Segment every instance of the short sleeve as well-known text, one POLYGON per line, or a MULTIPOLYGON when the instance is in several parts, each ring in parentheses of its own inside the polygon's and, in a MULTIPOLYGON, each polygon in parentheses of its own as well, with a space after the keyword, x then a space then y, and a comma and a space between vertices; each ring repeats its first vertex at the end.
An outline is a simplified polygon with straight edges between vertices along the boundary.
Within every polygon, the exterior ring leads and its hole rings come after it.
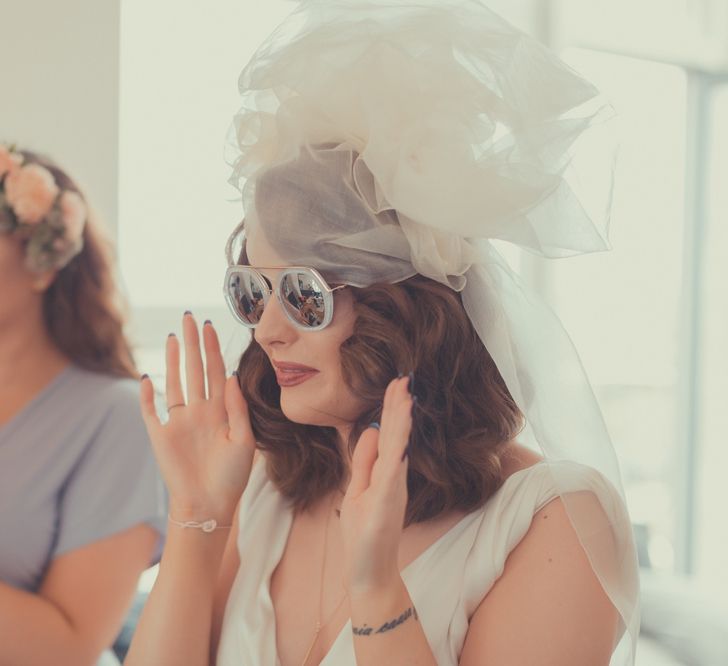
POLYGON ((161 554, 166 527, 167 497, 139 409, 134 382, 119 380, 104 389, 103 394, 94 401, 92 418, 100 420, 60 495, 57 537, 53 557, 106 538, 142 523, 150 524, 160 536, 152 564, 157 562, 161 554))
POLYGON ((609 507, 615 491, 608 491, 609 482, 594 469, 571 461, 549 462, 541 462, 513 473, 487 502, 478 521, 463 579, 463 599, 468 621, 492 586, 503 573, 507 558, 525 536, 530 528, 535 514, 553 500, 559 497, 559 488, 554 479, 559 478, 560 487, 574 498, 569 505, 589 512, 594 519, 594 534, 600 533, 605 522, 599 510, 603 505, 592 502, 595 496, 609 507))

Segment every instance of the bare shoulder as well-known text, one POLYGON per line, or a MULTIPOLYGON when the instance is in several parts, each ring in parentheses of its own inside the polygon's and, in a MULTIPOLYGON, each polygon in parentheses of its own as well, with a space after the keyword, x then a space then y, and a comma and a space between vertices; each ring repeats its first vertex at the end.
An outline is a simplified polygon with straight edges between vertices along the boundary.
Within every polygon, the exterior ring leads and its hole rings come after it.
POLYGON ((609 664, 618 625, 618 615, 596 576, 571 524, 561 498, 555 498, 535 514, 529 529, 524 537, 508 556, 502 574, 479 605, 471 619, 459 666, 473 666, 484 663, 534 663, 567 666, 609 664))
POLYGON ((501 457, 501 462, 504 478, 505 478, 518 471, 525 469, 543 461, 543 457, 529 448, 517 442, 513 441, 506 446, 501 457))

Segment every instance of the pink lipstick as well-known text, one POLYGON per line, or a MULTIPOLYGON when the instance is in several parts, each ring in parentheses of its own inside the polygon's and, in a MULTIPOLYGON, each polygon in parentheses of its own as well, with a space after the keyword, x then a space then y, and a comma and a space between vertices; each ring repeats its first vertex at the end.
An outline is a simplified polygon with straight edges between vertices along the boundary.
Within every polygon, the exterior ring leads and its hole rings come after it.
POLYGON ((278 384, 282 387, 290 387, 295 386, 304 382, 316 375, 319 371, 313 368, 299 364, 293 363, 275 362, 273 363, 278 384))

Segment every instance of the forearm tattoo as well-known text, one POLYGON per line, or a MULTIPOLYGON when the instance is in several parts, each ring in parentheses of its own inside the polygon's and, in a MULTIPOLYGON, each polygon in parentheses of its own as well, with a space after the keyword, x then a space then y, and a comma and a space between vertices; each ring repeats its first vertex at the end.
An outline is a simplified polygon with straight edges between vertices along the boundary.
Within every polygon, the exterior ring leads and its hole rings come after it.
POLYGON ((383 624, 377 629, 370 627, 365 623, 362 627, 356 627, 352 626, 353 635, 367 636, 374 634, 379 634, 387 632, 394 629, 406 621, 411 617, 413 617, 415 621, 418 621, 418 615, 414 606, 409 608, 398 617, 383 624))

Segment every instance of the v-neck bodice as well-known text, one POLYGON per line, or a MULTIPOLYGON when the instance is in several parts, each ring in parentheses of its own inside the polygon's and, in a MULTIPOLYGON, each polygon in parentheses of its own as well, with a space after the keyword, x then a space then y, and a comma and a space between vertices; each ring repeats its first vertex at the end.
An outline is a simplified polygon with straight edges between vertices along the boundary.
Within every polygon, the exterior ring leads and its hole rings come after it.
MULTIPOLYGON (((419 618, 437 661, 442 666, 456 666, 463 646, 470 617, 502 572, 508 555, 527 532, 534 513, 557 495, 547 463, 537 463, 510 476, 484 506, 468 514, 435 541, 401 571, 402 578, 417 609, 419 618)), ((240 504, 238 546, 241 564, 228 598, 218 651, 217 666, 235 666, 242 664, 261 666, 280 666, 277 653, 275 612, 270 592, 270 584, 273 572, 282 558, 293 520, 293 513, 287 501, 267 477, 262 456, 252 470, 250 479, 240 504)), ((324 666, 355 666, 356 662, 349 619, 319 665, 324 666)), ((569 467, 574 476, 574 489, 592 487, 598 474, 592 469, 573 463, 555 463, 569 467)))
MULTIPOLYGON (((276 542, 276 550, 270 553, 271 567, 263 582, 264 594, 271 610, 269 620, 273 628, 272 633, 274 645, 277 652, 277 627, 271 592, 271 579, 274 571, 282 559, 291 529, 293 521, 293 512, 289 509, 284 509, 285 515, 281 520, 280 529, 285 536, 282 541, 276 542)), ((468 523, 476 519, 478 512, 474 512, 465 516, 437 539, 409 563, 401 569, 400 574, 409 590, 409 581, 412 576, 411 571, 422 567, 428 556, 439 548, 446 547, 446 542, 450 539, 455 539, 460 530, 465 529, 468 523)), ((325 657, 319 662, 319 666, 342 663, 338 660, 330 661, 331 655, 337 651, 339 642, 344 641, 344 636, 351 636, 351 621, 349 618, 336 637, 325 657)), ((276 666, 281 666, 276 654, 276 666)))

